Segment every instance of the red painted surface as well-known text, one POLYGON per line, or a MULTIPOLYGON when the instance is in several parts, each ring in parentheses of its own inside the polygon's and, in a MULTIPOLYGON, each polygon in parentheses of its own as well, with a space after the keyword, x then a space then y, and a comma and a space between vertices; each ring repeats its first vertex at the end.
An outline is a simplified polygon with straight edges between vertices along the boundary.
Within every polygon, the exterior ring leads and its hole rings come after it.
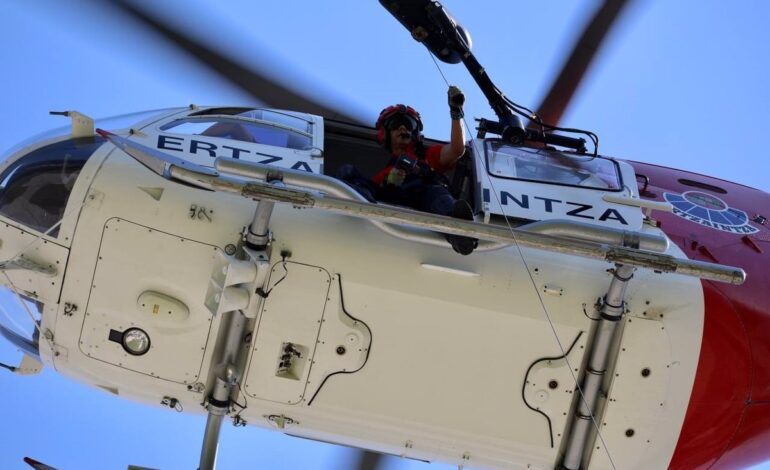
POLYGON ((743 468, 757 464, 768 459, 770 435, 770 403, 764 402, 762 403, 753 403, 746 407, 746 411, 739 430, 728 449, 713 468, 721 470, 732 470, 738 468, 743 468))
POLYGON ((680 438, 670 465, 671 469, 685 469, 706 468, 715 462, 725 450, 738 430, 745 404, 750 392, 750 371, 748 337, 739 316, 726 297, 717 291, 711 283, 704 282, 704 291, 706 310, 704 320, 704 332, 696 378, 680 438))
MULTIPOLYGON (((744 467, 770 459, 770 281, 770 225, 749 222, 760 232, 747 235, 724 232, 686 220, 673 214, 655 213, 654 217, 661 222, 661 227, 689 258, 744 268, 748 280, 741 286, 704 282, 705 309, 703 339, 695 382, 684 423, 670 467, 678 469, 707 468, 731 469, 744 467)), ((646 175, 651 180, 646 198, 663 201, 663 191, 678 194, 694 190, 715 196, 731 207, 745 211, 750 219, 760 214, 770 219, 770 194, 733 183, 682 171, 647 164, 633 163, 638 174, 646 175), (711 185, 714 189, 697 188, 682 182, 683 179, 711 185)))

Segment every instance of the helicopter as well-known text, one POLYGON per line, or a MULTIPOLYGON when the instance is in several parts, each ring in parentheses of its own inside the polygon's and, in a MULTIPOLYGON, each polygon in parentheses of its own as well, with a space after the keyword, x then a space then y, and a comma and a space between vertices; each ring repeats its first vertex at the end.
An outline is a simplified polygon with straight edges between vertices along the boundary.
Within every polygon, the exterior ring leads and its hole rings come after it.
MULTIPOLYGON (((469 465, 472 465, 472 461, 473 463, 472 459, 470 464, 469 462, 469 465)), ((513 197, 514 196, 510 196, 511 200, 513 197)), ((165 150, 169 150, 167 147, 165 150)), ((516 196, 519 197, 520 199, 520 196, 516 196)), ((586 214, 581 214, 584 215, 586 214)), ((501 194, 502 194, 502 193, 501 192, 501 194)), ((510 199, 509 198, 509 200, 510 200, 510 199)), ((713 202, 713 201, 712 200, 712 202, 713 202)), ((598 217, 597 216, 597 218, 598 218, 598 217)), ((713 254, 712 253, 712 255, 713 255, 713 254)), ((276 292, 277 292, 277 291, 276 290, 276 292)), ((364 370, 365 370, 365 369, 364 368, 364 370)))

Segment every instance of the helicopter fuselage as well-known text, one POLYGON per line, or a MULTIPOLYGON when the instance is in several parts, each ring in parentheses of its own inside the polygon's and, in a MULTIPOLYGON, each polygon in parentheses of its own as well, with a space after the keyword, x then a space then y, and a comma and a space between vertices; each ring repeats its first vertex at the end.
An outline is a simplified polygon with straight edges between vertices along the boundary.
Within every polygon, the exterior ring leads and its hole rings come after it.
MULTIPOLYGON (((250 247, 243 238, 261 202, 218 191, 207 191, 156 175, 108 141, 93 136, 77 143, 92 152, 69 180, 61 168, 48 175, 67 191, 59 220, 44 214, 32 225, 8 202, 15 172, 34 171, 17 162, 69 139, 60 136, 19 152, 3 164, 2 259, 26 260, 7 272, 7 285, 40 307, 41 314, 38 358, 61 373, 131 400, 201 413, 225 366, 232 367, 233 390, 226 414, 236 422, 275 428, 290 434, 424 460, 436 460, 482 468, 548 468, 568 454, 583 391, 575 387, 593 373, 603 373, 590 432, 595 443, 579 459, 597 468, 658 468, 714 461, 718 455, 694 448, 717 371, 729 362, 731 376, 745 381, 748 367, 756 368, 756 333, 741 332, 736 319, 748 315, 761 323, 763 291, 745 295, 745 286, 718 287, 711 281, 638 267, 626 284, 610 344, 596 345, 607 316, 605 300, 619 271, 611 262, 514 244, 490 244, 469 256, 460 256, 429 229, 397 237, 364 219, 279 203, 269 215, 270 242, 265 247, 250 247), (602 346, 607 349, 605 371, 591 370, 589 356, 602 346)), ((594 160, 531 149, 515 150, 493 139, 469 142, 471 165, 462 195, 474 204, 479 222, 504 227, 508 220, 524 230, 534 221, 584 223, 576 237, 625 230, 644 237, 674 241, 660 248, 661 255, 739 265, 751 275, 762 267, 741 253, 737 260, 723 253, 749 249, 753 260, 765 255, 767 229, 734 211, 722 223, 765 236, 749 243, 725 229, 712 238, 724 245, 708 245, 715 228, 667 212, 644 213, 644 199, 664 201, 663 189, 676 196, 666 170, 609 159, 594 160), (540 165, 539 158, 569 161, 572 166, 540 165), (640 190, 634 168, 652 181, 640 190)), ((333 154, 352 138, 321 117, 259 109, 264 115, 242 117, 199 108, 169 112, 136 125, 125 137, 139 146, 210 168, 217 157, 274 166, 276 172, 296 170, 319 177, 357 149, 333 154), (267 145, 237 126, 255 126, 277 141, 267 145)), ((739 417, 750 409, 741 394, 717 387, 726 430, 742 429, 739 417)), ((739 205, 725 195, 723 199, 689 198, 717 212, 739 205)), ((756 372, 750 396, 762 396, 770 385, 756 372)), ((29 184, 14 201, 35 204, 34 184, 29 184)))

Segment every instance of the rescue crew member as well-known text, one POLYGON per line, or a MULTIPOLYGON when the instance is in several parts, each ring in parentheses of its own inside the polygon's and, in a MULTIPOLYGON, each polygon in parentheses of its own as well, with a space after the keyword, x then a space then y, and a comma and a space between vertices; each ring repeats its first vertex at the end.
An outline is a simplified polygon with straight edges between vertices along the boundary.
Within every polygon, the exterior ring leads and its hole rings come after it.
MULTIPOLYGON (((455 199, 448 189, 448 181, 444 175, 465 152, 465 136, 462 124, 464 96, 459 88, 450 85, 448 92, 451 122, 451 136, 448 144, 425 147, 421 132, 423 128, 419 113, 412 108, 402 104, 390 106, 382 110, 376 124, 377 140, 391 155, 391 161, 368 182, 351 166, 342 167, 340 177, 352 185, 368 199, 404 206, 431 213, 450 216, 466 220, 473 220, 472 209, 466 201, 455 199)), ((477 240, 469 237, 445 235, 455 251, 464 255, 470 254, 477 247, 477 240)))

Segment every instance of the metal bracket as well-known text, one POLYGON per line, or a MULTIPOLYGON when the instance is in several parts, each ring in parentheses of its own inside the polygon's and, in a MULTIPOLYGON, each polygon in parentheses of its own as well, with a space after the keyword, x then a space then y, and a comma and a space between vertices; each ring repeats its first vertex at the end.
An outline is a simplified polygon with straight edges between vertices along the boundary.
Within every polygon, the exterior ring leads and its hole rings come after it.
POLYGON ((76 111, 66 111, 60 112, 56 111, 52 111, 48 114, 55 115, 60 115, 70 117, 71 121, 71 135, 73 138, 84 137, 90 137, 94 135, 94 120, 88 116, 76 111))
POLYGON ((34 375, 39 373, 43 368, 43 364, 35 358, 26 354, 25 353, 20 364, 14 371, 15 374, 22 375, 34 375))
POLYGON ((278 415, 273 414, 264 416, 267 420, 267 421, 278 429, 282 430, 289 426, 299 424, 299 422, 293 419, 282 414, 278 415))

